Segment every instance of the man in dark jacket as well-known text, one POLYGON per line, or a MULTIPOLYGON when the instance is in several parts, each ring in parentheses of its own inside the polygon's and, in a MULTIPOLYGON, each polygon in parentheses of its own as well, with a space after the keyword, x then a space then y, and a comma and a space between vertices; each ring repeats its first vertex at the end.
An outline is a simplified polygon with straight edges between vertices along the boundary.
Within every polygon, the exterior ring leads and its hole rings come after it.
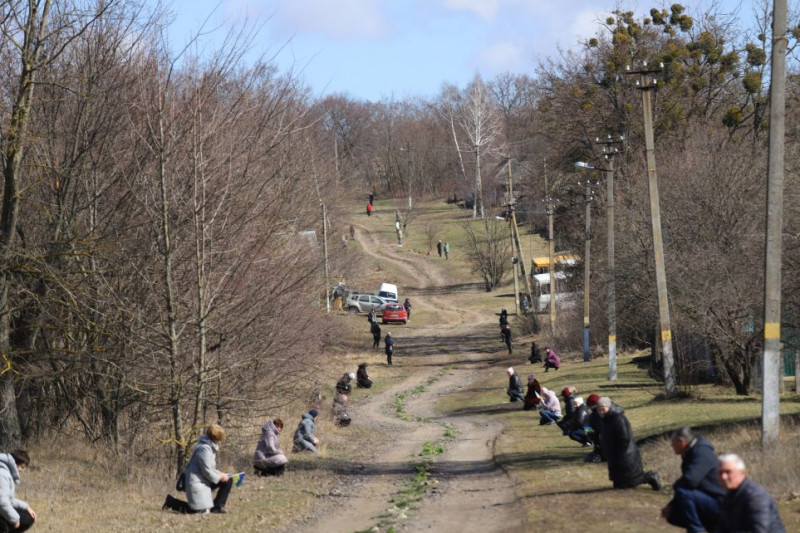
POLYGON ((675 454, 682 457, 681 468, 682 476, 673 483, 674 493, 672 501, 662 509, 661 514, 670 524, 684 528, 689 533, 713 532, 720 513, 720 504, 726 492, 719 481, 718 462, 712 443, 700 436, 695 436, 688 426, 674 432, 671 437, 671 445, 675 454))
POLYGON ((661 511, 661 516, 674 526, 685 528, 688 533, 701 533, 705 531, 713 531, 720 513, 720 504, 726 492, 719 481, 719 462, 710 442, 702 437, 694 435, 691 428, 685 427, 673 433, 670 443, 675 454, 681 456, 681 477, 672 484, 674 495, 672 499, 661 511))
POLYGON ((411 310, 411 303, 409 298, 406 298, 403 304, 404 309, 406 310, 407 318, 410 322, 411 310))
POLYGON ((510 402, 524 401, 524 391, 521 379, 513 367, 509 367, 507 371, 509 382, 507 393, 510 398, 510 402))
POLYGON ((719 472, 720 482, 727 492, 721 504, 721 512, 714 533, 739 533, 744 532, 785 533, 785 529, 782 523, 775 500, 771 496, 763 487, 747 478, 746 468, 742 459, 734 454, 727 454, 719 457, 719 472))
POLYGON ((377 321, 371 322, 371 332, 373 336, 373 348, 379 348, 381 332, 381 329, 377 321))
POLYGON ((506 324, 504 328, 501 331, 501 335, 505 344, 507 347, 509 355, 512 355, 512 331, 510 325, 506 324))
POLYGON ((603 420, 602 428, 600 437, 603 450, 608 464, 609 478, 613 483, 615 489, 633 488, 645 483, 649 484, 653 490, 659 491, 661 487, 660 480, 657 473, 643 471, 640 453, 632 434, 631 426, 621 407, 612 403, 609 397, 601 397, 598 402, 597 413, 603 420))
POLYGON ((570 396, 574 409, 572 414, 561 423, 559 424, 562 429, 564 435, 586 447, 592 446, 592 443, 584 428, 589 425, 589 420, 591 413, 590 409, 584 404, 583 398, 570 396))
POLYGON ((394 341, 392 337, 390 332, 387 333, 384 339, 385 349, 385 353, 387 357, 387 364, 392 367, 392 360, 394 341))

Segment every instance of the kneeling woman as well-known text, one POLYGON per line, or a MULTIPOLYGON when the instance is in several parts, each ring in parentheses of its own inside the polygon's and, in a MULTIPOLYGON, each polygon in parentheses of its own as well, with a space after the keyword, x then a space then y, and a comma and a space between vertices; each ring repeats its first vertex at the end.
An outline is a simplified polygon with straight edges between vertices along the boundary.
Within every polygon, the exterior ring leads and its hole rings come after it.
POLYGON ((220 445, 226 437, 226 431, 220 426, 215 424, 208 427, 205 432, 199 439, 189 463, 185 471, 186 478, 185 487, 188 503, 168 495, 161 509, 169 509, 182 513, 226 513, 225 505, 234 480, 227 474, 216 470, 216 460, 220 445), (214 498, 213 490, 218 490, 214 498))
POLYGON ((278 437, 284 426, 284 424, 281 419, 274 419, 265 423, 262 427, 262 433, 256 449, 253 461, 253 465, 257 475, 268 475, 279 476, 283 474, 288 460, 284 453, 279 447, 278 437))

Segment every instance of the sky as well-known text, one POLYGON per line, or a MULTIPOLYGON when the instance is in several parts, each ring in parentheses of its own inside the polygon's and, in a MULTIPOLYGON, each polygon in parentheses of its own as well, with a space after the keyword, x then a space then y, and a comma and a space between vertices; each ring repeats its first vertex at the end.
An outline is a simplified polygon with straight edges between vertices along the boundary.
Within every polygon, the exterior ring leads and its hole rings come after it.
MULTIPOLYGON (((291 72, 300 77, 316 96, 343 94, 356 99, 374 101, 436 96, 445 82, 464 88, 477 72, 487 80, 505 72, 533 75, 538 62, 558 56, 560 50, 574 48, 598 32, 598 22, 606 18, 617 3, 613 0, 173 0, 171 8, 176 17, 169 34, 174 45, 181 45, 201 28, 215 29, 207 39, 221 39, 228 27, 247 21, 259 28, 251 57, 262 54, 272 59, 283 72, 291 72)), ((757 0, 721 0, 722 10, 749 14, 757 0)), ((711 0, 682 1, 690 10, 708 5, 711 0)), ((625 2, 626 9, 637 10, 635 2, 625 2)), ((646 2, 647 11, 662 2, 646 2)))

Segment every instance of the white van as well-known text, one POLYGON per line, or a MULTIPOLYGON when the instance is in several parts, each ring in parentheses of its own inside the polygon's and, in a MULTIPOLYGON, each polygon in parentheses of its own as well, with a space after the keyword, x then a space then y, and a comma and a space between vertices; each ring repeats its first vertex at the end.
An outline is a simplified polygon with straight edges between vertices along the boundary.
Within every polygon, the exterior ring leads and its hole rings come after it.
POLYGON ((393 284, 386 283, 382 283, 378 290, 378 296, 382 297, 388 300, 396 302, 398 301, 398 293, 397 286, 393 284))

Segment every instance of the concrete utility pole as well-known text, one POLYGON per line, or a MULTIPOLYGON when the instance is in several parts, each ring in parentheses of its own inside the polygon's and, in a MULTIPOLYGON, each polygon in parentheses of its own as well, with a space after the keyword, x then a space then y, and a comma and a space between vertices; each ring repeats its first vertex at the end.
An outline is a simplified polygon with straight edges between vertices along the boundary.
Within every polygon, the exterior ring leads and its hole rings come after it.
POLYGON ((412 208, 412 172, 413 168, 411 146, 410 142, 407 142, 407 146, 406 148, 408 159, 407 166, 408 164, 408 206, 409 212, 412 208))
POLYGON ((603 153, 607 163, 606 168, 602 170, 606 175, 607 195, 606 209, 607 213, 607 263, 606 276, 607 298, 608 328, 608 345, 609 363, 608 380, 617 380, 616 335, 616 302, 615 279, 615 235, 614 230, 615 216, 614 193, 614 157, 619 153, 619 149, 614 145, 624 143, 623 135, 614 140, 610 135, 604 140, 596 139, 596 143, 603 145, 603 153))
POLYGON ((768 175, 765 269, 763 383, 762 390, 762 448, 772 445, 778 440, 780 429, 779 408, 780 348, 782 232, 784 163, 786 55, 787 45, 787 0, 774 0, 770 92, 768 175))
POLYGON ((648 67, 645 62, 642 68, 635 70, 626 67, 628 74, 640 75, 636 85, 642 92, 645 144, 653 241, 657 288, 659 316, 660 336, 663 353, 663 368, 666 392, 667 397, 675 396, 676 391, 676 382, 671 330, 671 326, 663 247, 659 197, 654 148, 654 141, 652 107, 652 92, 656 87, 656 80, 647 76, 659 72, 664 68, 660 63, 656 68, 648 67))
POLYGON ((591 239, 591 204, 594 200, 591 180, 585 180, 584 192, 583 193, 585 208, 585 240, 584 263, 584 307, 583 330, 583 358, 584 362, 590 361, 590 277, 591 270, 590 265, 591 239))

